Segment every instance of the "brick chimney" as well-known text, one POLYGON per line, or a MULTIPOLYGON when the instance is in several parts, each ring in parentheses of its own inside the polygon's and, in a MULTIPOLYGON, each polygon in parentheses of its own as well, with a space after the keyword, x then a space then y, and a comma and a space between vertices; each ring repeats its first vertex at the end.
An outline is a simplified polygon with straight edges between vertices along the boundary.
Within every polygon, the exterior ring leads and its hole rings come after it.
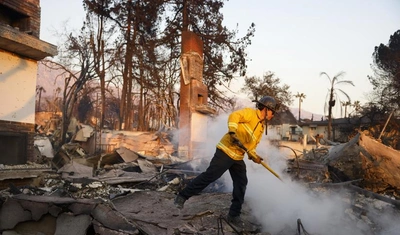
POLYGON ((208 116, 214 114, 215 110, 207 106, 208 94, 207 86, 203 82, 203 43, 199 37, 194 33, 189 31, 182 31, 182 38, 181 70, 180 103, 179 128, 179 147, 178 151, 180 157, 190 159, 197 155, 202 155, 207 136, 207 122, 208 116))

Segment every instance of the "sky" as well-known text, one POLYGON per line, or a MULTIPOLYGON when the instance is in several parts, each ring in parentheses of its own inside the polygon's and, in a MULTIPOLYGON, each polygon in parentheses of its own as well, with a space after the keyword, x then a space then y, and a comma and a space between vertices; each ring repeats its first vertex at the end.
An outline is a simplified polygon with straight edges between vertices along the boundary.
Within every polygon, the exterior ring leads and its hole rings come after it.
MULTIPOLYGON (((368 93, 372 91, 372 87, 366 76, 374 74, 370 66, 373 62, 372 56, 375 46, 388 43, 390 37, 396 31, 400 29, 400 0, 325 0, 287 0, 283 1, 269 0, 228 0, 223 7, 224 23, 228 28, 233 29, 238 25, 238 37, 244 36, 252 21, 256 26, 256 32, 247 52, 249 57, 247 75, 261 78, 266 72, 271 71, 281 80, 281 84, 288 84, 293 95, 303 92, 306 96, 301 105, 302 109, 317 114, 327 114, 324 109, 330 84, 328 78, 319 74, 324 71, 332 78, 340 72, 346 72, 340 79, 352 81, 355 86, 345 85, 337 86, 349 95, 352 102, 359 101, 363 104, 369 102, 368 93)), ((41 39, 57 46, 58 39, 55 33, 65 29, 80 30, 85 15, 81 0, 41 0, 41 39)), ((238 92, 243 84, 244 77, 236 77, 231 89, 238 92)), ((333 115, 337 118, 345 114, 340 112, 340 106, 336 105, 333 115)), ((293 103, 290 107, 298 107, 298 99, 293 97, 293 103)), ((232 94, 246 99, 246 94, 232 94)), ((338 94, 342 101, 346 101, 345 96, 338 94)))

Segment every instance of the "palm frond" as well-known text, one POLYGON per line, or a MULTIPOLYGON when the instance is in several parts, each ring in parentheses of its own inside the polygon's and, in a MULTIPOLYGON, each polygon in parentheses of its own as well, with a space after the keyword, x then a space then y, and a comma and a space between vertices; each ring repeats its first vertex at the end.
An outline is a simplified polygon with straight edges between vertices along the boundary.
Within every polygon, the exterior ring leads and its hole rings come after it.
POLYGON ((343 90, 339 89, 336 90, 340 91, 344 96, 346 96, 347 99, 350 103, 351 101, 350 96, 345 92, 343 90))
POLYGON ((328 92, 325 99, 324 108, 324 115, 327 116, 329 105, 329 92, 328 92))
POLYGON ((329 80, 330 84, 332 81, 332 80, 329 75, 325 72, 321 72, 320 75, 320 76, 325 75, 326 75, 326 76, 329 80))
POLYGON ((332 81, 331 86, 334 87, 334 85, 340 83, 341 81, 339 80, 340 78, 341 77, 346 73, 342 71, 340 72, 333 77, 332 81))
POLYGON ((346 73, 343 71, 342 71, 338 73, 333 77, 339 78, 345 75, 346 73))
POLYGON ((345 81, 337 81, 336 84, 343 84, 341 83, 349 84, 353 86, 355 86, 353 82, 354 81, 347 80, 343 80, 345 81))

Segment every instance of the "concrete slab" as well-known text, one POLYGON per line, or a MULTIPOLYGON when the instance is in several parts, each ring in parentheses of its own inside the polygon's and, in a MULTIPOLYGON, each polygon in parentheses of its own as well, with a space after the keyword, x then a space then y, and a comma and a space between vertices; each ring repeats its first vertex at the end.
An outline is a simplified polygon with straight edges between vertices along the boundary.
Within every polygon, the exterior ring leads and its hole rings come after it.
POLYGON ((115 210, 108 205, 104 204, 99 204, 92 212, 92 214, 93 218, 100 222, 103 225, 108 228, 115 230, 122 230, 134 232, 138 231, 136 227, 125 219, 121 213, 115 210))
POLYGON ((0 231, 14 228, 17 224, 21 222, 30 220, 32 219, 31 214, 29 211, 24 210, 24 208, 15 200, 11 198, 7 198, 0 208, 0 231))
POLYGON ((79 235, 86 235, 87 230, 91 223, 92 218, 88 215, 82 215, 74 216, 73 214, 67 213, 62 213, 61 215, 57 217, 57 226, 56 230, 55 235, 72 235, 70 234, 79 235))

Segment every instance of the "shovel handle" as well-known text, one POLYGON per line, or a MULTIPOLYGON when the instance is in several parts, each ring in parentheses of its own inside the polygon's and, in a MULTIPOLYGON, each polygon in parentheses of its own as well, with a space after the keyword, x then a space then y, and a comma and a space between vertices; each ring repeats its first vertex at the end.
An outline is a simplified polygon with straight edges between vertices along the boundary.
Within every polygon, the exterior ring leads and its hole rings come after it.
POLYGON ((269 164, 264 163, 266 162, 261 161, 261 164, 275 176, 280 180, 283 182, 279 175, 271 168, 267 165, 269 164))
MULTIPOLYGON (((277 173, 265 163, 266 162, 261 161, 261 164, 275 176, 280 180, 283 182, 283 181, 277 173)), ((249 152, 247 148, 245 147, 244 146, 241 142, 238 142, 237 145, 241 148, 248 154, 249 154, 249 152)))

